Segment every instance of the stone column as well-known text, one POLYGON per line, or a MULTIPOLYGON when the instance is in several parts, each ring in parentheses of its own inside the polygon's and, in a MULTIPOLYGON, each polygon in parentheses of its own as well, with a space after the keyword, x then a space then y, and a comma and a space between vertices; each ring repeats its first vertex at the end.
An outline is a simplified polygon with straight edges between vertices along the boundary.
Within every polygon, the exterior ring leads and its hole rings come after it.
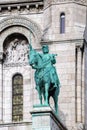
POLYGON ((76 122, 78 122, 82 123, 83 121, 83 117, 82 119, 83 115, 82 111, 83 107, 82 109, 83 105, 83 95, 84 97, 83 92, 83 88, 82 84, 83 86, 82 81, 83 77, 82 73, 83 69, 82 71, 83 63, 82 50, 82 46, 81 45, 77 46, 76 50, 77 48, 76 58, 77 56, 76 61, 76 73, 75 71, 76 75, 76 80, 75 78, 76 82, 75 91, 76 96, 75 94, 76 98, 75 97, 76 102, 75 100, 76 104, 75 103, 76 107, 76 122))
POLYGON ((3 60, 2 62, 3 57, 3 53, 1 51, 0 53, 0 121, 3 121, 3 73, 2 69, 3 70, 2 66, 3 60))
POLYGON ((85 69, 84 67, 85 75, 85 130, 87 130, 87 45, 85 45, 85 69))
POLYGON ((81 52, 80 47, 78 47, 78 51, 77 64, 77 121, 80 122, 81 122, 81 103, 82 105, 81 100, 81 92, 82 94, 81 87, 81 79, 82 81, 81 76, 81 52))
POLYGON ((59 119, 54 113, 50 107, 37 107, 33 108, 33 111, 31 112, 32 116, 32 130, 67 130, 67 128, 61 123, 59 119))

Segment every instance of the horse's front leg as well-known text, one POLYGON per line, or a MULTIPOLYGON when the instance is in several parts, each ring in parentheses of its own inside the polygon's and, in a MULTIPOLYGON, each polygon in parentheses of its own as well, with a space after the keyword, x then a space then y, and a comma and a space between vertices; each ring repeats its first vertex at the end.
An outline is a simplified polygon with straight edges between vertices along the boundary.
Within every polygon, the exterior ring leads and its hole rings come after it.
POLYGON ((40 103, 41 105, 42 103, 42 95, 41 91, 40 86, 37 86, 36 88, 38 92, 40 103))
POLYGON ((58 96, 59 90, 56 88, 55 92, 53 96, 54 101, 55 109, 56 114, 58 115, 58 96))
POLYGON ((49 85, 47 82, 45 85, 45 105, 49 105, 48 97, 49 85))
POLYGON ((58 116, 58 98, 57 96, 54 100, 55 104, 55 111, 58 116))

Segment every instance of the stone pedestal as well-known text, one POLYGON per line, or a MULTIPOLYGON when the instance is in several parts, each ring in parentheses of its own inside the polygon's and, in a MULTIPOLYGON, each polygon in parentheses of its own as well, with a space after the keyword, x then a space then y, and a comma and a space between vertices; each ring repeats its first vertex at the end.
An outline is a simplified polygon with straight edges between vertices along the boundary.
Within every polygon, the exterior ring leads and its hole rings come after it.
POLYGON ((33 108, 33 111, 31 112, 32 116, 32 130, 67 130, 67 128, 62 124, 58 118, 54 113, 50 107, 37 107, 33 108))

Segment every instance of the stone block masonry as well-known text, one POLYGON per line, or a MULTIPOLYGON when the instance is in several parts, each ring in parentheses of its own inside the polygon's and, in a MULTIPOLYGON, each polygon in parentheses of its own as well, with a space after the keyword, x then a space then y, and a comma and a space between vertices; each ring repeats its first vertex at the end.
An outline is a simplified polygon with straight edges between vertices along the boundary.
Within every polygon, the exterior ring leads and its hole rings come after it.
POLYGON ((67 128, 63 125, 59 119, 54 113, 50 107, 34 107, 31 113, 32 115, 32 130, 67 130, 67 128))

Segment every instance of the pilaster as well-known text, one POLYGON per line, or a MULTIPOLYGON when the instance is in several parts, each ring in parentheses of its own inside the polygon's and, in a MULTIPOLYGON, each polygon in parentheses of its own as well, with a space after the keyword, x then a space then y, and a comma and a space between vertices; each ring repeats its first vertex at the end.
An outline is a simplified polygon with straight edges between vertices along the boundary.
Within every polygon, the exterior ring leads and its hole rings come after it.
POLYGON ((3 121, 3 54, 4 53, 0 52, 0 121, 3 121))
POLYGON ((84 69, 83 71, 84 67, 83 61, 84 62, 83 58, 83 54, 84 50, 83 49, 83 45, 81 44, 77 44, 76 47, 76 54, 75 69, 76 67, 75 72, 75 107, 76 105, 75 109, 76 113, 75 114, 76 118, 76 122, 79 123, 84 123, 84 117, 83 119, 84 115, 83 111, 84 109, 84 83, 83 85, 84 77, 84 69))

